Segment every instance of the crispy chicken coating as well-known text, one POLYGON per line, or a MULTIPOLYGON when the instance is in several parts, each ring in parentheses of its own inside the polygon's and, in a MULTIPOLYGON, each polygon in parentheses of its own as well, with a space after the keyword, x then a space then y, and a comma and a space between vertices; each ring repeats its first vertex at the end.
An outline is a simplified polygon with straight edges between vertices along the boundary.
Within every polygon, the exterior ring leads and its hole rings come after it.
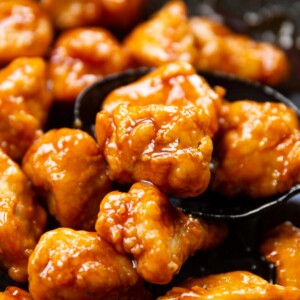
POLYGON ((100 210, 96 224, 96 230, 101 237, 114 245, 118 252, 130 254, 136 261, 137 271, 144 279, 152 283, 163 284, 170 282, 174 275, 179 272, 182 265, 188 257, 194 254, 197 250, 201 250, 213 247, 222 242, 226 236, 227 232, 227 228, 222 224, 212 223, 199 219, 184 215, 179 209, 172 206, 167 196, 152 184, 144 182, 134 183, 127 194, 116 191, 110 193, 105 197, 101 203, 100 210))
POLYGON ((53 92, 55 100, 68 101, 74 101, 79 93, 87 86, 106 75, 124 70, 129 65, 129 57, 127 53, 111 33, 104 29, 100 28, 78 28, 62 33, 59 37, 52 51, 49 67, 50 79, 52 80, 53 92))
POLYGON ((275 85, 280 83, 285 80, 289 72, 289 63, 283 51, 270 43, 257 42, 244 35, 234 33, 225 26, 207 18, 195 17, 190 20, 190 28, 195 37, 197 53, 195 61, 195 65, 198 69, 208 71, 220 71, 232 74, 242 78, 258 81, 271 85, 275 85))
POLYGON ((261 251, 269 262, 274 264, 276 267, 276 283, 285 286, 290 286, 300 288, 300 271, 297 266, 299 265, 300 259, 300 229, 294 226, 290 222, 286 222, 281 224, 272 231, 268 233, 267 237, 261 246, 261 251))
POLYGON ((100 201, 105 194, 110 191, 111 185, 107 175, 103 152, 98 146, 92 137, 86 133, 79 130, 63 128, 56 130, 52 130, 43 135, 28 151, 24 157, 23 162, 23 169, 32 183, 36 191, 46 200, 49 211, 57 220, 62 226, 69 227, 76 229, 84 229, 89 230, 93 228, 96 220, 100 201))
POLYGON ((46 213, 38 204, 34 202, 32 191, 30 189, 27 179, 17 164, 10 159, 6 154, 0 150, 0 262, 1 266, 8 270, 8 274, 13 280, 20 281, 27 281, 27 271, 28 257, 32 252, 46 224, 46 213))
POLYGON ((145 2, 145 0, 66 0, 62 1, 58 0, 41 0, 41 2, 51 17, 55 25, 60 29, 66 29, 76 27, 96 25, 94 26, 102 26, 124 30, 129 28, 139 20, 141 13, 142 6, 145 2))
POLYGON ((15 60, 5 68, 0 71, 0 147, 11 157, 16 160, 20 160, 26 151, 36 138, 40 136, 52 101, 50 93, 47 88, 46 65, 44 61, 40 58, 20 58, 15 60))
POLYGON ((130 259, 114 250, 110 245, 93 232, 77 231, 67 228, 59 228, 54 230, 49 231, 42 236, 34 251, 30 257, 28 269, 29 277, 29 290, 34 300, 69 300, 90 300, 99 299, 112 300, 120 299, 129 300, 144 300, 148 299, 148 293, 143 289, 142 282, 136 272, 130 259))
POLYGON ((28 292, 17 287, 10 286, 6 288, 7 289, 3 292, 0 292, 0 300, 32 300, 31 296, 30 296, 29 292, 28 292))
POLYGON ((271 284, 258 276, 248 272, 242 271, 233 272, 215 275, 197 279, 190 278, 180 287, 175 287, 164 296, 158 298, 158 300, 194 300, 198 299, 205 300, 283 300, 300 300, 300 290, 290 287, 284 287, 271 284))
POLYGON ((260 198, 278 194, 288 190, 299 181, 300 167, 300 142, 299 123, 296 113, 290 108, 283 104, 273 103, 259 103, 248 100, 225 104, 222 110, 220 124, 220 135, 215 147, 219 165, 218 163, 212 182, 212 188, 216 191, 230 197, 241 196, 246 196, 252 198, 260 198))
POLYGON ((221 105, 221 101, 220 97, 209 85, 203 77, 198 75, 193 67, 189 64, 185 62, 172 62, 159 67, 151 73, 144 76, 135 82, 116 89, 107 96, 103 103, 103 109, 112 112, 120 103, 125 103, 137 105, 160 104, 182 106, 198 106, 204 109, 209 118, 209 124, 208 133, 212 138, 218 130, 218 115, 221 105))
POLYGON ((147 66, 159 66, 167 62, 182 61, 193 63, 195 55, 194 38, 189 28, 187 13, 187 8, 183 1, 175 0, 168 3, 147 21, 136 26, 134 30, 125 38, 125 45, 137 64, 147 66))
POLYGON ((110 114, 105 111, 100 111, 97 115, 95 129, 98 142, 101 148, 105 148, 104 153, 108 166, 110 179, 125 184, 131 184, 141 180, 146 180, 152 182, 168 194, 184 198, 198 196, 206 190, 210 180, 210 171, 209 167, 212 151, 212 141, 206 132, 208 119, 204 111, 196 107, 183 107, 159 105, 138 106, 120 105, 110 114))
POLYGON ((26 0, 1 0, 0 5, 0 65, 8 63, 14 59, 21 57, 44 56, 47 52, 53 37, 53 31, 51 23, 47 15, 43 11, 40 5, 36 1, 26 0))

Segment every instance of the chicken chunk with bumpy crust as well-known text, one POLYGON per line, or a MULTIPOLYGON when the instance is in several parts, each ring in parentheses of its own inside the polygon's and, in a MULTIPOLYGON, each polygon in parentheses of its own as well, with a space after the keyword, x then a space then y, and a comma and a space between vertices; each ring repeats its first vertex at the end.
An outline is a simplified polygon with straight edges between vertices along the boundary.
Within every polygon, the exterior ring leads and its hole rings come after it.
POLYGON ((10 62, 14 59, 21 57, 45 56, 52 41, 53 35, 53 31, 51 23, 46 13, 42 9, 42 8, 36 1, 26 0, 1 0, 0 5, 0 65, 2 65, 10 62))
POLYGON ((188 279, 181 287, 175 287, 164 296, 158 298, 158 300, 194 300, 198 299, 205 300, 274 300, 300 300, 300 290, 292 287, 284 287, 271 284, 258 276, 248 272, 242 271, 233 272, 215 275, 197 279, 195 278, 188 279))
POLYGON ((30 293, 17 287, 11 286, 10 286, 6 288, 4 292, 0 292, 0 300, 32 300, 30 293))
POLYGON ((47 87, 47 70, 45 62, 40 58, 20 58, 15 60, 5 68, 0 71, 0 146, 9 156, 15 160, 20 160, 30 146, 42 133, 42 129, 46 121, 52 100, 51 95, 47 87))
POLYGON ((60 29, 65 29, 84 26, 102 26, 121 30, 128 29, 138 21, 142 12, 142 7, 146 0, 66 0, 62 1, 58 0, 42 0, 40 1, 51 17, 55 25, 60 29))
POLYGON ((147 180, 157 185, 165 193, 184 198, 198 196, 206 190, 210 180, 210 171, 209 167, 212 151, 212 141, 206 132, 208 120, 207 116, 202 109, 195 107, 183 107, 159 105, 138 106, 120 105, 110 114, 104 110, 97 114, 95 127, 98 143, 104 150, 105 157, 108 163, 109 175, 112 180, 125 184, 131 184, 141 180, 147 180))
POLYGON ((194 38, 190 31, 188 23, 187 8, 184 2, 179 0, 175 0, 168 3, 147 21, 136 26, 130 34, 126 38, 124 42, 126 47, 137 64, 144 66, 156 67, 168 62, 185 61, 189 63, 193 63, 195 55, 194 38))
POLYGON ((84 229, 89 230, 93 228, 97 217, 99 203, 106 193, 110 191, 111 184, 108 177, 102 149, 98 147, 93 138, 86 133, 75 129, 62 128, 57 130, 53 129, 42 136, 27 152, 23 160, 23 169, 31 181, 33 186, 38 194, 46 200, 49 211, 57 220, 62 226, 69 227, 76 229, 84 229))
POLYGON ((268 232, 267 236, 261 246, 261 251, 269 262, 274 264, 276 268, 276 283, 285 286, 291 286, 295 287, 300 288, 300 271, 297 266, 299 265, 300 259, 300 229, 294 226, 290 222, 286 222, 281 224, 274 229, 268 232))
POLYGON ((300 141, 299 122, 296 114, 292 109, 281 103, 260 103, 248 100, 224 104, 221 115, 219 137, 215 145, 216 152, 218 163, 212 182, 212 188, 216 191, 221 193, 229 197, 242 196, 253 198, 260 198, 275 195, 287 191, 294 185, 299 182, 300 166, 300 141))
POLYGON ((29 186, 29 182, 17 164, 14 162, 5 154, 0 150, 0 262, 3 267, 8 270, 8 274, 13 280, 22 282, 27 280, 27 266, 29 257, 36 245, 40 236, 42 233, 46 224, 46 213, 41 206, 34 202, 34 196, 29 186))
POLYGON ((111 33, 102 28, 79 28, 64 32, 59 36, 52 50, 49 67, 49 75, 52 82, 53 89, 53 93, 55 100, 74 102, 79 93, 86 87, 97 80, 109 74, 119 72, 127 68, 129 64, 129 57, 126 51, 111 33))
POLYGON ((195 69, 189 64, 185 62, 174 62, 163 65, 152 72, 144 76, 135 82, 116 89, 109 94, 105 99, 102 106, 103 109, 112 112, 119 104, 126 103, 134 105, 160 104, 182 106, 197 106, 203 108, 209 118, 208 135, 213 138, 218 129, 218 116, 221 105, 221 96, 213 90, 202 76, 198 75, 195 69))
POLYGON ((287 78, 289 71, 289 64, 285 53, 274 45, 264 42, 258 42, 251 39, 247 36, 235 33, 230 30, 224 25, 206 18, 195 17, 190 20, 190 28, 195 37, 197 53, 195 61, 195 65, 199 70, 212 71, 220 71, 232 74, 241 78, 258 81, 271 85, 275 85, 281 83, 287 78))
POLYGON ((134 183, 128 193, 124 193, 116 191, 109 193, 102 201, 96 225, 96 229, 99 235, 104 239, 115 246, 118 252, 130 254, 136 261, 137 267, 137 271, 146 281, 159 284, 165 284, 171 281, 174 275, 178 273, 183 263, 198 250, 203 250, 215 246, 223 241, 227 233, 227 229, 224 224, 212 223, 199 219, 184 215, 180 210, 172 206, 167 196, 152 184, 144 182, 134 183))
POLYGON ((77 231, 67 228, 58 228, 44 234, 41 238, 30 258, 28 269, 29 277, 29 290, 34 300, 51 300, 55 299, 64 300, 93 300, 98 299, 113 300, 117 299, 132 300, 145 300, 149 299, 148 293, 143 287, 143 282, 136 272, 130 259, 118 252, 94 232, 77 231))

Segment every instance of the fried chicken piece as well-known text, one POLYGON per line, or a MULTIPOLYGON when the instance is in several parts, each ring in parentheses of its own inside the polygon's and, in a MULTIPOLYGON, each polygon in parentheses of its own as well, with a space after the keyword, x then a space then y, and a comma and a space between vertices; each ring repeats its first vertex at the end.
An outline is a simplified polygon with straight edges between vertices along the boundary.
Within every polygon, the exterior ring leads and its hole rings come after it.
POLYGON ((248 100, 225 104, 221 114, 219 140, 215 144, 216 154, 219 162, 212 180, 212 188, 216 191, 230 197, 241 196, 246 196, 252 198, 258 198, 270 196, 282 193, 288 190, 299 181, 300 167, 300 142, 299 123, 296 113, 290 108, 283 104, 273 103, 260 103, 248 100))
POLYGON ((29 277, 29 290, 34 300, 51 300, 55 299, 70 300, 91 300, 98 299, 113 300, 117 299, 132 300, 143 300, 149 299, 148 294, 142 286, 143 283, 136 272, 130 259, 114 250, 110 245, 93 232, 80 231, 76 231, 66 228, 60 228, 49 231, 42 236, 34 251, 30 257, 28 269, 29 277))
POLYGON ((187 13, 187 8, 184 2, 179 0, 175 0, 168 3, 147 21, 136 26, 134 30, 127 36, 124 42, 134 60, 138 65, 149 66, 159 66, 167 62, 182 61, 193 63, 195 56, 194 38, 189 28, 187 13))
POLYGON ((210 137, 214 136, 218 129, 218 115, 221 105, 221 101, 220 97, 209 85, 203 77, 199 76, 191 65, 185 62, 175 62, 163 65, 152 72, 144 76, 135 82, 116 89, 107 96, 103 103, 103 109, 112 112, 120 103, 125 103, 137 105, 160 104, 182 106, 198 106, 204 109, 210 120, 209 123, 208 133, 210 137))
POLYGON ((204 111, 196 107, 183 107, 159 105, 138 106, 120 105, 110 114, 105 111, 100 111, 97 115, 95 129, 98 142, 101 148, 104 148, 104 153, 108 166, 110 179, 125 184, 131 184, 141 180, 146 180, 155 184, 165 193, 184 198, 198 196, 206 190, 210 180, 210 171, 209 167, 212 151, 212 141, 206 132, 208 119, 204 111))
POLYGON ((287 300, 285 299, 294 300, 300 300, 300 290, 290 287, 284 287, 271 284, 258 276, 248 272, 242 271, 236 271, 227 273, 215 275, 197 279, 192 278, 187 280, 181 287, 175 287, 164 296, 158 298, 158 300, 182 300, 180 299, 189 300, 194 300, 198 299, 205 300, 253 300, 287 300))
POLYGON ((53 31, 51 23, 47 15, 43 11, 39 4, 35 1, 27 0, 1 0, 0 5, 0 65, 8 63, 14 59, 21 57, 44 56, 47 52, 53 37, 53 31))
POLYGON ((55 100, 68 101, 74 101, 79 93, 87 86, 99 79, 109 74, 118 72, 124 70, 129 65, 129 57, 127 53, 111 33, 101 28, 78 28, 62 33, 59 37, 52 51, 49 68, 50 78, 52 80, 53 92, 55 100))
POLYGON ((127 194, 116 191, 110 193, 102 200, 96 224, 96 230, 101 237, 114 245, 118 252, 130 254, 136 260, 137 272, 146 280, 152 283, 163 284, 170 282, 174 275, 179 272, 182 265, 188 257, 192 255, 198 250, 202 250, 213 247, 222 242, 225 238, 227 234, 227 229, 224 224, 210 222, 184 215, 179 209, 172 206, 167 196, 161 192, 158 188, 151 184, 146 182, 134 183, 127 194))
POLYGON ((16 281, 27 281, 27 270, 28 258, 35 246, 39 238, 42 233, 46 223, 46 213, 38 204, 34 202, 34 198, 27 179, 17 164, 14 162, 0 149, 0 262, 1 266, 8 270, 9 276, 16 281))
POLYGON ((110 191, 111 185, 107 175, 106 167, 102 151, 91 136, 84 132, 73 129, 63 128, 56 130, 52 130, 43 135, 28 151, 24 157, 23 162, 23 169, 32 183, 36 191, 47 201, 47 205, 50 212, 62 226, 69 227, 76 229, 84 229, 89 230, 93 228, 96 220, 100 201, 105 194, 110 191))
POLYGON ((190 28, 195 37, 195 41, 197 50, 197 55, 195 61, 195 65, 198 69, 208 71, 220 71, 232 74, 242 78, 262 82, 266 84, 273 85, 279 84, 285 80, 289 72, 289 64, 285 53, 280 49, 269 43, 253 41, 250 37, 243 35, 234 33, 225 26, 210 19, 199 17, 195 17, 190 20, 190 28))
POLYGON ((290 286, 300 288, 300 271, 297 267, 300 261, 300 229, 294 226, 289 222, 285 222, 276 227, 275 229, 268 233, 267 237, 261 246, 261 251, 269 262, 274 264, 276 267, 276 283, 285 286, 290 286))
POLYGON ((17 287, 10 286, 6 288, 7 289, 3 292, 0 292, 0 300, 32 300, 31 296, 30 296, 29 292, 28 292, 17 287))
POLYGON ((145 0, 66 0, 62 1, 56 0, 41 0, 42 4, 48 12, 57 28, 64 29, 85 26, 102 26, 124 30, 129 28, 139 20, 141 14, 142 6, 145 2, 145 0))
POLYGON ((13 159, 18 160, 22 158, 26 151, 36 138, 40 136, 52 101, 50 93, 47 88, 46 65, 44 61, 40 58, 20 58, 15 60, 5 68, 0 71, 0 147, 13 159))

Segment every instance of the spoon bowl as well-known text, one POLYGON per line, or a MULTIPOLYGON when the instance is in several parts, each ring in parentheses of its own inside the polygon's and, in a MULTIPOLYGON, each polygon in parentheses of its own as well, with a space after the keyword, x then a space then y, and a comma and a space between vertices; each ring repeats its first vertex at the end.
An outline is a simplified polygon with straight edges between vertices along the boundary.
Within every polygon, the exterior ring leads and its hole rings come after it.
MULTIPOLYGON (((234 200, 223 199, 222 195, 213 193, 209 191, 195 198, 187 199, 170 198, 173 205, 181 208, 185 213, 200 217, 216 219, 240 219, 257 215, 283 204, 285 202, 300 192, 300 183, 290 189, 285 193, 262 199, 257 200, 249 199, 232 199, 234 200)), ((85 89, 78 97, 75 104, 74 113, 74 126, 88 132, 94 136, 94 125, 97 112, 100 111, 103 102, 107 95, 115 89, 133 82, 152 71, 148 68, 141 68, 129 70, 119 74, 114 74, 96 82, 85 89)), ((300 109, 291 101, 279 92, 272 88, 256 82, 241 80, 233 76, 221 73, 209 73, 199 72, 211 86, 223 86, 226 90, 226 100, 231 101, 246 99, 250 99, 259 102, 272 102, 283 103, 293 109, 300 118, 300 109)))

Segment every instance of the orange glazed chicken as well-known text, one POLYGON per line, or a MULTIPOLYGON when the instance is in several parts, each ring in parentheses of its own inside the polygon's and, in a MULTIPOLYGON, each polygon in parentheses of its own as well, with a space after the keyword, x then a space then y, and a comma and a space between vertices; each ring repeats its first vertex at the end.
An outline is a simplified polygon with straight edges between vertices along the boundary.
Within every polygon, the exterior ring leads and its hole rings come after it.
POLYGON ((28 269, 29 277, 29 290, 33 300, 102 300, 114 300, 118 299, 131 300, 145 300, 150 299, 148 293, 143 287, 143 283, 136 272, 130 259, 114 250, 110 245, 93 232, 80 231, 76 231, 66 228, 59 228, 52 231, 49 231, 42 236, 30 258, 28 269))
POLYGON ((17 164, 11 160, 0 149, 0 265, 8 270, 9 276, 16 281, 27 281, 27 267, 29 255, 31 254, 46 224, 46 213, 39 205, 34 202, 33 195, 30 189, 27 179, 17 164))
POLYGON ((69 227, 76 229, 84 229, 89 230, 93 228, 97 217, 99 204, 102 198, 110 189, 110 182, 107 175, 103 152, 98 146, 93 138, 86 133, 79 130, 63 128, 57 130, 53 129, 41 137, 28 151, 24 157, 23 162, 23 169, 27 175, 36 191, 46 200, 49 211, 57 220, 62 226, 69 227))
POLYGON ((221 105, 221 101, 219 96, 208 84, 203 77, 199 76, 191 65, 185 62, 172 62, 159 67, 151 73, 144 76, 135 82, 116 89, 107 96, 103 103, 103 109, 112 112, 120 103, 125 103, 137 105, 160 104, 182 106, 198 106, 204 109, 209 118, 208 133, 212 138, 218 130, 218 115, 221 105))
POLYGON ((218 300, 295 300, 300 300, 300 290, 292 287, 284 287, 277 285, 273 285, 258 276, 248 272, 242 271, 233 272, 215 275, 197 279, 189 279, 179 287, 175 287, 164 296, 158 298, 158 300, 218 300))
POLYGON ((31 296, 30 296, 29 292, 28 292, 17 287, 10 286, 6 288, 4 292, 0 292, 0 300, 32 300, 31 296))
POLYGON ((130 184, 142 180, 147 180, 155 184, 165 193, 184 198, 198 196, 206 190, 210 180, 210 171, 209 167, 212 151, 212 142, 207 133, 208 117, 202 109, 195 107, 183 107, 159 105, 138 106, 120 105, 111 114, 105 111, 100 111, 97 115, 95 129, 98 142, 101 148, 105 148, 104 153, 108 166, 110 179, 125 184, 130 184))
POLYGON ((127 53, 111 33, 101 28, 81 28, 71 30, 63 33, 58 39, 52 51, 49 68, 50 77, 53 87, 53 92, 55 100, 68 101, 74 101, 79 93, 87 86, 99 79, 109 74, 121 71, 128 67, 129 59, 127 53))
POLYGON ((64 1, 56 0, 41 0, 42 4, 50 15, 57 28, 64 29, 75 27, 95 25, 102 26, 124 30, 129 28, 137 22, 140 18, 143 4, 147 1, 143 0, 62 0, 64 1))
POLYGON ((195 62, 195 66, 200 70, 211 71, 221 71, 232 74, 245 79, 259 81, 271 85, 275 85, 280 83, 285 80, 289 72, 289 66, 288 61, 283 51, 273 45, 266 43, 253 41, 247 36, 234 33, 225 26, 214 21, 204 18, 196 17, 191 19, 190 24, 191 30, 195 37, 197 53, 195 62))
POLYGON ((99 235, 104 239, 115 246, 116 250, 121 253, 128 253, 136 260, 137 272, 147 281, 152 283, 163 284, 170 282, 175 274, 178 273, 182 265, 188 257, 192 255, 198 250, 203 250, 215 246, 223 241, 227 233, 227 229, 224 224, 211 223, 185 215, 178 209, 172 206, 167 196, 161 192, 156 187, 149 183, 144 182, 134 183, 128 193, 123 193, 116 191, 110 193, 105 197, 101 203, 100 210, 96 224, 96 229, 99 235))
POLYGON ((159 66, 164 63, 176 61, 185 61, 193 64, 195 53, 194 38, 189 28, 187 14, 187 9, 183 1, 175 0, 168 3, 158 12, 147 21, 135 27, 135 29, 129 34, 125 40, 125 46, 129 51, 134 60, 138 65, 151 66, 159 66))
POLYGON ((220 122, 220 134, 215 146, 218 163, 215 173, 213 177, 212 188, 216 191, 230 197, 240 196, 244 196, 252 198, 260 198, 275 195, 287 191, 295 184, 299 182, 300 166, 300 142, 299 123, 296 113, 285 105, 276 103, 259 103, 248 100, 224 104, 221 115, 220 122))
POLYGON ((291 286, 295 287, 300 288, 300 271, 298 268, 300 261, 300 229, 293 226, 290 222, 285 222, 277 227, 269 233, 266 239, 261 246, 261 251, 269 262, 274 264, 276 268, 276 283, 285 286, 291 286))
POLYGON ((41 130, 45 123, 52 100, 49 92, 47 88, 46 69, 46 64, 41 58, 20 58, 15 60, 5 68, 0 71, 0 147, 12 158, 16 160, 20 160, 34 140, 42 134, 41 130))
POLYGON ((0 65, 8 63, 14 59, 23 56, 44 56, 47 52, 53 37, 52 26, 48 17, 43 11, 39 4, 32 0, 0 0, 0 65))

